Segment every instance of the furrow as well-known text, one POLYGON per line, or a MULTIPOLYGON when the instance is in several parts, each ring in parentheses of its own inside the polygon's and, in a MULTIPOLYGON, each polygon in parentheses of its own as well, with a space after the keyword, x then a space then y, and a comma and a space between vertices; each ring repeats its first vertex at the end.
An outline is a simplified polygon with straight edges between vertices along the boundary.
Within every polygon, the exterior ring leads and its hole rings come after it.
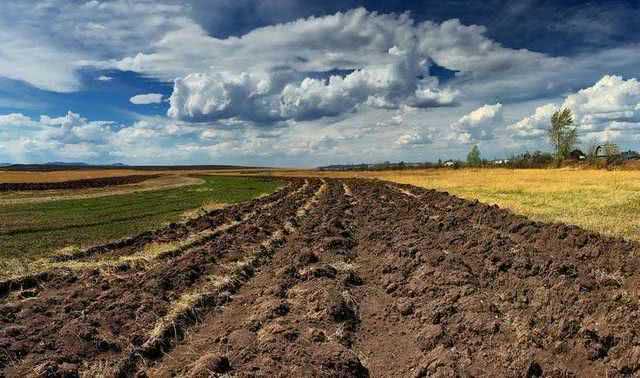
MULTIPOLYGON (((287 232, 291 233, 296 231, 295 224, 318 202, 318 198, 325 190, 327 184, 323 183, 313 196, 301 206, 292 219, 286 221, 282 229, 277 230, 267 239, 245 257, 233 263, 231 268, 226 274, 207 277, 207 284, 181 296, 172 307, 171 311, 157 322, 144 344, 139 348, 133 350, 125 360, 116 364, 115 375, 124 377, 142 369, 146 366, 147 361, 157 359, 173 347, 183 336, 186 330, 205 314, 215 307, 223 305, 229 300, 229 296, 236 292, 251 279, 257 269, 268 262, 278 247, 282 246, 287 232)), ((94 366, 89 371, 95 371, 94 366)))

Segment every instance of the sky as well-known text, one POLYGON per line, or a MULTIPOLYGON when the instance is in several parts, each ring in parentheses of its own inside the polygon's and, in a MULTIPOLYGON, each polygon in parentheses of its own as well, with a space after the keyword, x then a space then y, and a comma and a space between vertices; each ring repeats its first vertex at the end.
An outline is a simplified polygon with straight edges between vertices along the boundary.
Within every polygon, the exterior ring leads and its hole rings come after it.
POLYGON ((484 158, 502 158, 528 150, 550 150, 545 131, 552 113, 566 106, 573 111, 581 146, 604 142, 616 142, 623 150, 640 148, 640 1, 495 1, 223 0, 38 0, 0 2, 0 162, 39 163, 50 161, 141 164, 225 164, 304 167, 347 163, 463 159, 474 144, 479 146, 484 158))

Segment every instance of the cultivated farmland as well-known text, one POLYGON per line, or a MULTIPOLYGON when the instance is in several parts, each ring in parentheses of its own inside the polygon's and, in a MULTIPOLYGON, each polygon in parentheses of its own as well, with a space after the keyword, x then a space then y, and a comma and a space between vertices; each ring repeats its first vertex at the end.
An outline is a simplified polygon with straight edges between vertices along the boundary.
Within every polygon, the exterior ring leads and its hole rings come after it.
MULTIPOLYGON (((196 177, 182 176, 175 178, 161 176, 150 184, 145 182, 134 185, 122 185, 86 190, 67 190, 8 192, 0 193, 0 277, 17 266, 28 265, 33 259, 43 257, 61 248, 80 248, 111 240, 123 238, 160 227, 165 224, 180 221, 197 213, 199 208, 215 207, 247 200, 270 193, 283 184, 275 180, 247 177, 200 176, 196 177)), ((60 185, 55 182, 46 182, 42 185, 60 185)), ((97 183, 103 183, 106 178, 97 178, 97 183)), ((146 176, 127 176, 133 178, 146 176)))
POLYGON ((276 175, 309 175, 344 178, 356 177, 371 178, 444 191, 469 200, 478 200, 484 203, 498 205, 535 220, 546 222, 559 222, 576 225, 595 232, 640 241, 640 171, 635 170, 555 169, 428 169, 395 171, 333 172, 291 171, 275 172, 276 175))
POLYGON ((574 226, 536 222, 502 209, 415 186, 360 179, 281 178, 288 184, 268 196, 207 212, 188 221, 119 242, 51 257, 56 268, 0 283, 0 369, 5 376, 55 376, 283 376, 388 377, 395 376, 622 376, 632 374, 640 367, 636 331, 640 326, 637 285, 640 267, 638 243, 594 234, 574 226))

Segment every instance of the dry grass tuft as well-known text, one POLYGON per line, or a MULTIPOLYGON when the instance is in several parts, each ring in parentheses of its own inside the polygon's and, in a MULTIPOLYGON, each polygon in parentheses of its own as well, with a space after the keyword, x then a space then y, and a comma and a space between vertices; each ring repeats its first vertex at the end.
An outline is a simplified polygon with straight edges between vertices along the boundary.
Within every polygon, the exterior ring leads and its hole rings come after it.
POLYGON ((215 210, 224 208, 227 205, 223 203, 207 202, 199 208, 195 209, 189 210, 183 213, 181 217, 184 222, 189 220, 198 218, 207 214, 215 210))

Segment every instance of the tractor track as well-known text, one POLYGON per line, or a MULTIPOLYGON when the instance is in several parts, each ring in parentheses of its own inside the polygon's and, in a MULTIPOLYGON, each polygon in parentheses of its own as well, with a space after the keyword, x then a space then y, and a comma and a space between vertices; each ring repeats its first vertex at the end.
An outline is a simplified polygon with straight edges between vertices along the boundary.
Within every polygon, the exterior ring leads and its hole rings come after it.
POLYGON ((466 376, 562 377, 581 376, 640 376, 640 245, 591 233, 574 226, 535 222, 497 207, 461 199, 442 192, 370 180, 311 179, 291 181, 286 188, 269 196, 208 214, 172 234, 167 229, 134 246, 112 246, 92 255, 72 257, 81 261, 110 256, 131 258, 151 242, 201 240, 161 254, 151 265, 41 273, 52 277, 32 278, 0 296, 0 376, 138 376, 161 377, 253 376, 392 377, 466 376))

